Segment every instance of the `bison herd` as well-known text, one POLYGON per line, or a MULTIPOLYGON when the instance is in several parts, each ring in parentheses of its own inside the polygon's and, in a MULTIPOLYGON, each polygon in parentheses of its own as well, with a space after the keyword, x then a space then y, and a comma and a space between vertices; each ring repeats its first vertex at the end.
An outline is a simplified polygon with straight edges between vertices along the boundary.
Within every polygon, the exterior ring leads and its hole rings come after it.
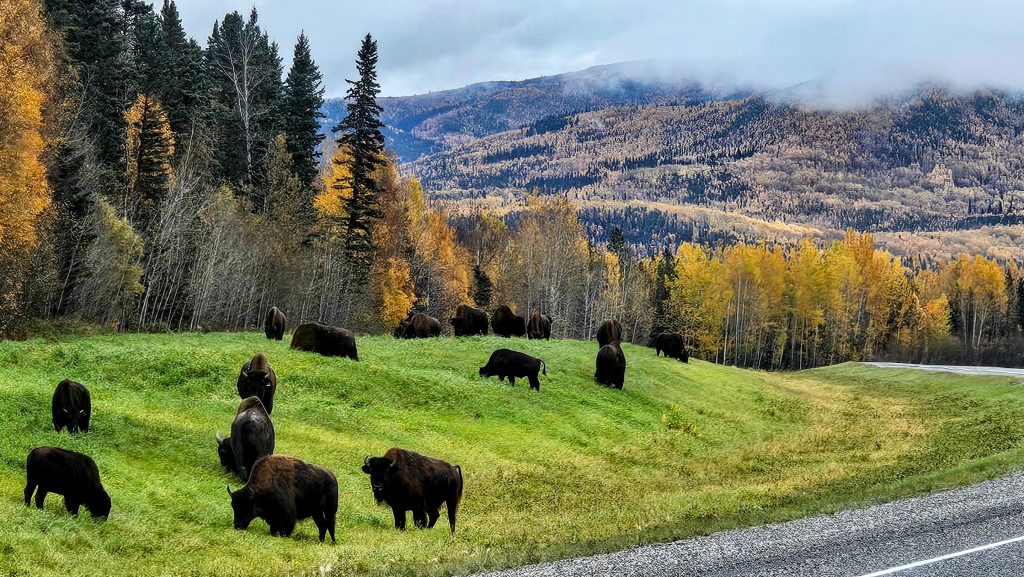
MULTIPOLYGON (((236 386, 240 400, 227 439, 216 433, 218 455, 222 467, 245 484, 235 492, 227 487, 236 529, 245 530, 256 517, 264 519, 274 536, 291 536, 297 521, 312 518, 322 543, 328 532, 335 543, 335 522, 339 501, 338 481, 330 470, 289 456, 275 454, 276 434, 271 417, 279 379, 264 353, 258 353, 241 367, 236 386)), ((411 511, 416 528, 433 528, 440 515, 440 506, 446 506, 451 533, 455 532, 457 514, 463 491, 462 467, 402 448, 392 448, 380 457, 365 457, 360 470, 369 475, 373 499, 392 508, 396 529, 405 530, 407 513, 411 511)), ((83 504, 94 517, 105 518, 110 514, 111 498, 102 485, 97 464, 87 455, 55 447, 37 447, 29 453, 26 464, 25 506, 29 506, 34 492, 36 506, 42 508, 47 493, 63 495, 66 509, 75 516, 83 504)), ((52 422, 57 432, 88 433, 92 408, 90 391, 83 385, 69 379, 59 382, 52 397, 52 422)), ((304 323, 294 329, 290 347, 294 349, 359 361, 355 335, 347 329, 316 323, 304 323)), ((605 320, 597 330, 596 382, 622 390, 627 363, 621 345, 624 330, 617 320, 605 320)), ((540 391, 539 375, 548 375, 545 361, 518 351, 504 348, 495 350, 478 373, 482 378, 496 376, 514 386, 516 378, 527 379, 532 390, 540 391)), ((490 317, 490 329, 498 336, 550 340, 552 317, 535 311, 527 320, 507 305, 498 306, 490 317)), ((484 310, 460 304, 450 322, 455 336, 488 335, 488 316, 484 310)), ((411 313, 393 330, 396 338, 439 338, 443 329, 439 321, 423 313, 411 313)), ((649 342, 657 354, 687 362, 689 357, 680 333, 658 333, 649 342)), ((275 306, 266 313, 265 332, 267 339, 283 341, 287 317, 275 306)))

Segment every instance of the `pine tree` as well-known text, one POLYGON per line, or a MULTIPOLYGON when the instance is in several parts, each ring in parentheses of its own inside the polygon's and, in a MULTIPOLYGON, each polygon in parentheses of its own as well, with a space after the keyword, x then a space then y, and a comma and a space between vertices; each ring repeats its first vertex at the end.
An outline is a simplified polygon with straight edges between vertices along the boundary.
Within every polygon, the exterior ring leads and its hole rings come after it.
POLYGON ((127 169, 129 187, 124 212, 133 228, 145 234, 152 234, 152 228, 159 217, 160 205, 168 193, 173 182, 171 162, 174 152, 174 138, 165 114, 159 102, 144 94, 140 94, 136 101, 126 114, 129 165, 127 169))
POLYGON ((162 72, 166 80, 159 97, 168 117, 170 125, 180 141, 186 140, 196 122, 205 121, 209 82, 203 62, 203 55, 201 47, 185 33, 175 2, 171 0, 164 0, 160 15, 160 19, 170 56, 168 69, 162 72))
POLYGON ((348 146, 351 151, 352 194, 346 208, 345 244, 350 262, 367 271, 372 262, 375 249, 371 231, 372 222, 382 216, 377 201, 380 188, 374 177, 374 170, 384 162, 384 139, 380 129, 382 124, 379 118, 382 109, 375 99, 381 90, 377 81, 376 66, 378 56, 376 42, 367 33, 357 54, 356 68, 359 74, 359 80, 345 80, 350 86, 346 94, 348 116, 333 129, 338 135, 337 140, 339 147, 348 146))
POLYGON ((655 305, 654 330, 660 332, 672 328, 671 316, 669 310, 670 285, 676 280, 675 263, 674 255, 666 245, 658 263, 655 280, 655 305))
POLYGON ((296 41, 292 66, 285 81, 283 108, 284 133, 286 137, 288 150, 293 160, 294 172, 305 186, 312 187, 318 175, 320 152, 316 149, 323 135, 318 133, 320 125, 319 119, 324 117, 321 111, 324 91, 321 72, 311 57, 308 39, 303 32, 296 41))
POLYGON ((493 293, 493 284, 490 278, 487 274, 479 265, 475 265, 473 269, 474 284, 473 293, 473 298, 477 306, 486 308, 490 305, 493 293))

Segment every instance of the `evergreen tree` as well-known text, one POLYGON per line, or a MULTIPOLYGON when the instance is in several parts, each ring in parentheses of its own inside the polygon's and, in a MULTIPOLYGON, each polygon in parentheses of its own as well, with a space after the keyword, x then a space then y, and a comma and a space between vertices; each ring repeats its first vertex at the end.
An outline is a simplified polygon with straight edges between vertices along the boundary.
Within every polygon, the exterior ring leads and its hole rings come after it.
POLYGON ((167 113, 168 120, 179 141, 186 140, 191 133, 195 122, 204 120, 209 83, 203 63, 202 49, 195 41, 186 35, 174 0, 165 0, 159 16, 170 57, 169 68, 163 72, 166 81, 159 95, 162 104, 167 113))
POLYGON ((319 132, 319 119, 324 117, 321 111, 324 91, 321 72, 311 57, 308 39, 303 32, 296 41, 292 66, 285 81, 283 109, 284 133, 286 137, 288 150, 293 160, 294 172, 299 178, 304 186, 312 187, 318 175, 320 153, 317 147, 323 137, 319 132))
POLYGON ((339 147, 346 146, 351 150, 351 196, 346 206, 345 243, 350 261, 368 271, 373 258, 374 246, 371 230, 372 222, 382 216, 377 200, 380 188, 374 177, 374 170, 384 162, 384 139, 380 129, 382 124, 379 118, 382 109, 376 100, 380 90, 377 80, 376 65, 378 58, 376 42, 367 33, 358 52, 356 66, 359 76, 358 80, 345 80, 350 86, 346 94, 348 115, 333 131, 339 133, 337 140, 339 147))
POLYGON ((656 270, 655 287, 655 305, 654 330, 660 332, 670 329, 672 325, 669 309, 670 287, 676 279, 675 257, 666 245, 663 250, 662 257, 656 270))
POLYGON ((151 237, 153 228, 159 217, 160 205, 170 190, 173 180, 171 162, 174 152, 174 139, 165 114, 159 102, 144 94, 140 94, 136 101, 126 114, 129 164, 128 171, 129 193, 125 203, 127 219, 133 228, 151 237))
POLYGON ((489 306, 491 302, 493 291, 493 284, 490 278, 484 270, 477 264, 473 269, 473 277, 474 283, 473 294, 473 298, 477 306, 485 308, 489 306))
POLYGON ((263 171, 266 158, 273 148, 275 139, 282 129, 281 117, 283 89, 281 60, 276 43, 271 43, 267 34, 259 27, 257 11, 253 9, 247 21, 236 11, 226 15, 221 23, 216 23, 208 42, 206 62, 212 85, 212 105, 218 127, 217 160, 221 179, 236 185, 247 196, 255 210, 265 212, 270 200, 258 194, 266 176, 263 171))

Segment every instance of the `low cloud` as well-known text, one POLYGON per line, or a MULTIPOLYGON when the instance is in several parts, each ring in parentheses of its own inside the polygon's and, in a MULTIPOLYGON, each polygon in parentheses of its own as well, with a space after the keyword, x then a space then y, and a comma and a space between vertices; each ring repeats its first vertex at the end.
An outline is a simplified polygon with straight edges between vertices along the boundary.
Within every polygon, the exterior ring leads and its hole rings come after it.
MULTIPOLYGON (((369 4, 317 0, 263 1, 255 2, 262 24, 281 45, 286 60, 300 29, 310 35, 315 57, 324 72, 329 95, 342 95, 361 36, 370 31, 380 42, 380 79, 385 95, 400 95, 445 89, 488 80, 513 80, 571 71, 595 65, 632 60, 665 60, 673 65, 654 70, 651 77, 672 79, 677 74, 698 80, 768 90, 783 90, 799 85, 803 95, 834 105, 853 105, 907 89, 922 82, 943 82, 959 89, 989 88, 1024 89, 1024 69, 1019 63, 1024 50, 1024 3, 1006 0, 870 0, 852 1, 830 0, 637 0, 612 2, 596 0, 521 0, 506 2, 445 0, 427 1, 383 0, 369 4)), ((188 30, 204 44, 214 20, 231 10, 248 11, 252 4, 225 0, 177 0, 188 30)))

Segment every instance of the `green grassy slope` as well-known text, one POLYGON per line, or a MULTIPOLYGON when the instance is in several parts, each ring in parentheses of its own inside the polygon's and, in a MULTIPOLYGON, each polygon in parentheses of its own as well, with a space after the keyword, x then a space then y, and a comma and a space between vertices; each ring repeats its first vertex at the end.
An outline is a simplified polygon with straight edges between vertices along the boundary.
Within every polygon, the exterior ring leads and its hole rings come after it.
POLYGON ((606 389, 592 382, 595 342, 504 340, 496 337, 415 341, 360 337, 360 363, 297 352, 255 334, 120 335, 0 343, 0 547, 0 575, 153 575, 450 574, 610 549, 798 516, 980 479, 1012 468, 1024 461, 1024 392, 1016 380, 877 370, 854 364, 795 374, 763 374, 694 361, 688 364, 656 357, 651 349, 625 345, 629 365, 625 390, 606 389), (238 401, 234 385, 239 368, 255 351, 266 351, 280 381, 274 416, 278 451, 334 470, 341 486, 337 545, 319 545, 312 521, 302 521, 291 539, 270 537, 262 520, 243 532, 233 530, 225 484, 239 485, 218 463, 214 433, 228 433, 238 401), (466 492, 455 537, 444 528, 396 532, 389 511, 374 504, 367 477, 359 471, 364 454, 379 455, 392 445, 413 449, 462 465, 466 492), (24 459, 32 446, 57 445, 94 456, 114 504, 107 522, 67 516, 60 496, 49 496, 44 512, 23 507, 24 459), (56 435, 50 423, 49 404, 53 388, 62 377, 80 380, 93 391, 94 418, 88 436, 56 435), (542 357, 550 368, 538 395, 521 380, 514 388, 476 375, 492 350, 507 346, 542 357))

